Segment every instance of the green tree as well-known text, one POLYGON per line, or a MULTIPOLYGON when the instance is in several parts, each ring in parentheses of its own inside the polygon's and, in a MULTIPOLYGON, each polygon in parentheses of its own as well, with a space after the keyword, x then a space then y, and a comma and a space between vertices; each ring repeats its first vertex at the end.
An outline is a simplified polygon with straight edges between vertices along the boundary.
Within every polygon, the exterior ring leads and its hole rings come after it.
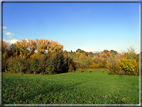
POLYGON ((38 59, 37 59, 34 57, 33 57, 30 63, 30 67, 31 69, 34 73, 34 74, 38 73, 39 69, 38 71, 38 59))
POLYGON ((116 55, 117 53, 117 51, 113 50, 109 51, 112 52, 116 55))
POLYGON ((20 67, 17 61, 18 60, 15 60, 13 66, 15 70, 15 72, 19 72, 20 71, 20 67))
POLYGON ((63 69, 64 58, 63 53, 58 52, 56 53, 50 57, 48 58, 46 62, 47 62, 46 65, 47 65, 46 70, 46 71, 51 73, 52 74, 57 73, 61 73, 63 69))
POLYGON ((7 64, 8 68, 8 72, 12 72, 15 71, 13 64, 14 64, 15 58, 11 56, 8 60, 7 64))
POLYGON ((43 75, 45 71, 46 65, 46 58, 44 54, 40 55, 39 54, 38 61, 38 67, 42 74, 43 75))
POLYGON ((46 65, 46 71, 44 71, 48 74, 54 74, 55 72, 55 67, 54 60, 52 56, 50 56, 47 58, 46 65))
POLYGON ((23 75, 24 70, 26 70, 28 66, 28 62, 22 58, 20 57, 19 56, 16 60, 16 61, 20 68, 20 74, 23 75))

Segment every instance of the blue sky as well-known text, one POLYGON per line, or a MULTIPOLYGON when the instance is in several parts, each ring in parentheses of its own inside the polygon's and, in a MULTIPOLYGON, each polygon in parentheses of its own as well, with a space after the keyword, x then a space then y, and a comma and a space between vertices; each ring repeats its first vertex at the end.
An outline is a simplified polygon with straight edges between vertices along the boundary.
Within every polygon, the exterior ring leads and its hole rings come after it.
POLYGON ((106 49, 110 50, 112 49, 120 52, 121 50, 125 51, 128 47, 133 46, 138 54, 140 51, 140 44, 139 13, 139 3, 3 3, 3 39, 11 43, 17 40, 27 39, 29 38, 33 40, 37 38, 40 39, 46 39, 56 41, 64 45, 64 50, 70 51, 74 51, 78 49, 78 48, 82 49, 86 51, 100 51, 106 49))

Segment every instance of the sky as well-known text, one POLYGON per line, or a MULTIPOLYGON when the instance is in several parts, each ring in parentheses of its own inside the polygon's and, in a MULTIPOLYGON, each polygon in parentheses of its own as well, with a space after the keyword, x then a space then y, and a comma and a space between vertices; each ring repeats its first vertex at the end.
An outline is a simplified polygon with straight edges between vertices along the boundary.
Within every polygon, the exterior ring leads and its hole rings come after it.
POLYGON ((128 50, 126 49, 131 46, 135 48, 137 54, 140 52, 140 30, 139 3, 3 3, 3 40, 11 43, 15 43, 16 41, 20 41, 24 39, 28 39, 29 38, 33 40, 37 38, 38 39, 46 39, 50 40, 57 41, 64 46, 63 50, 71 51, 76 51, 77 49, 81 49, 85 51, 93 51, 91 52, 99 51, 103 51, 104 49, 111 50, 115 50, 119 52, 128 50))

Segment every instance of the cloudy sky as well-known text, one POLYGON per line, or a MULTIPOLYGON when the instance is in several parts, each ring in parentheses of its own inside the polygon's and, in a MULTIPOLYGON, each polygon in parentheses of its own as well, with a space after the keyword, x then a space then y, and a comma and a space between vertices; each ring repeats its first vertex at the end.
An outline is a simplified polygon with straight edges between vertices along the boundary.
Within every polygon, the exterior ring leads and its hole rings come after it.
POLYGON ((18 40, 27 39, 29 38, 33 40, 37 38, 40 39, 46 39, 56 41, 64 45, 64 50, 70 51, 74 51, 78 49, 78 48, 82 49, 86 51, 100 51, 106 49, 110 50, 112 49, 118 51, 124 50, 125 51, 128 47, 133 46, 138 54, 140 51, 140 40, 139 17, 139 3, 3 3, 3 39, 9 43, 13 43, 18 40))

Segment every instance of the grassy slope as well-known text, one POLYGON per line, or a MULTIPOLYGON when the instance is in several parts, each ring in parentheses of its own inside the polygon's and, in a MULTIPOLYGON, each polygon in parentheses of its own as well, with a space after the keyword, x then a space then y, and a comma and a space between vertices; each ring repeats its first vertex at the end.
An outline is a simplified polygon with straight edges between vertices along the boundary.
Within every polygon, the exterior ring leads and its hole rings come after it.
POLYGON ((3 103, 6 104, 16 104, 20 103, 35 104, 66 104, 119 104, 124 104, 122 103, 131 104, 138 104, 139 102, 139 77, 137 76, 121 76, 121 77, 117 75, 108 75, 107 70, 105 70, 103 74, 100 70, 97 70, 90 73, 86 71, 82 73, 79 72, 62 74, 54 75, 26 75, 22 76, 15 74, 3 74, 3 85, 2 89, 3 93, 3 103))

